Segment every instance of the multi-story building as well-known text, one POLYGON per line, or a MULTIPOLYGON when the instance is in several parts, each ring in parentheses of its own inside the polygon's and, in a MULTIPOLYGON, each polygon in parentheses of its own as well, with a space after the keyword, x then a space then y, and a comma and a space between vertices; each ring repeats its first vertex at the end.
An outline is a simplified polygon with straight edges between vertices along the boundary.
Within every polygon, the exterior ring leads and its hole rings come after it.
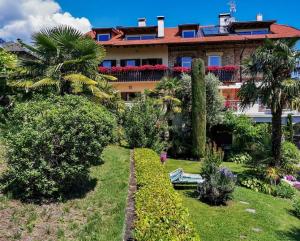
MULTIPOLYGON (((277 24, 275 20, 264 21, 262 15, 258 14, 256 20, 243 22, 237 21, 229 14, 220 14, 218 25, 203 26, 199 24, 183 24, 170 28, 165 27, 165 18, 161 16, 157 17, 157 26, 147 26, 145 18, 138 19, 138 27, 95 28, 88 34, 106 48, 106 58, 101 64, 100 71, 116 76, 118 80, 112 83, 121 93, 124 100, 129 100, 146 89, 153 89, 161 78, 166 74, 176 76, 189 71, 193 58, 202 58, 205 62, 208 72, 214 73, 224 84, 219 88, 225 98, 225 106, 240 112, 237 94, 242 82, 248 78, 242 74, 241 62, 250 55, 266 38, 275 39, 300 37, 300 30, 286 25, 277 24)), ((259 122, 271 121, 271 115, 267 109, 258 103, 244 112, 259 122)), ((295 121, 299 118, 295 116, 295 121)))

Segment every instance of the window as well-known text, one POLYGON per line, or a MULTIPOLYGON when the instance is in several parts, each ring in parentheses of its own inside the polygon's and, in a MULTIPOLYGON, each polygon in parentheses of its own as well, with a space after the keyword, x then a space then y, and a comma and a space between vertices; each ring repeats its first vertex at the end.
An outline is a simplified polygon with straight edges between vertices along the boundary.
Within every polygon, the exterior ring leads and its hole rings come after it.
POLYGON ((155 39, 156 37, 156 35, 127 35, 125 39, 128 40, 148 40, 155 39))
POLYGON ((192 57, 181 57, 180 60, 180 66, 183 67, 187 68, 191 68, 192 64, 192 57))
POLYGON ((139 60, 141 59, 124 59, 126 60, 121 60, 121 62, 120 62, 122 67, 131 66, 140 66, 141 61, 139 60))
POLYGON ((97 40, 100 41, 109 41, 111 37, 110 38, 110 34, 98 34, 97 36, 97 40))
POLYGON ((159 59, 154 58, 150 58, 148 59, 143 59, 142 61, 142 65, 161 65, 162 63, 162 59, 157 58, 159 59))
POLYGON ((137 98, 140 97, 141 97, 141 93, 139 92, 121 92, 121 98, 125 101, 132 101, 137 98))
POLYGON ((116 60, 105 60, 99 65, 102 67, 110 68, 116 66, 116 60))
POLYGON ((209 56, 208 57, 208 66, 220 66, 222 65, 221 56, 217 55, 211 55, 209 56))
POLYGON ((194 30, 183 30, 182 33, 182 37, 185 38, 192 38, 196 37, 196 31, 194 30))

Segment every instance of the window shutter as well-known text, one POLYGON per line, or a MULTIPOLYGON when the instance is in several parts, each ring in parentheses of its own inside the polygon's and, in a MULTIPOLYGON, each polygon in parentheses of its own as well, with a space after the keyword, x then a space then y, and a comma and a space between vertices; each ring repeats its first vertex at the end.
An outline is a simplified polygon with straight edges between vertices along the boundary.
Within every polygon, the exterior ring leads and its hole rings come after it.
POLYGON ((120 63, 121 67, 125 67, 126 65, 126 61, 127 60, 124 59, 120 60, 120 63))
POLYGON ((140 66, 141 64, 141 60, 139 59, 135 59, 135 64, 136 66, 140 66))
POLYGON ((116 67, 117 63, 117 61, 115 60, 111 60, 111 63, 112 67, 116 67))

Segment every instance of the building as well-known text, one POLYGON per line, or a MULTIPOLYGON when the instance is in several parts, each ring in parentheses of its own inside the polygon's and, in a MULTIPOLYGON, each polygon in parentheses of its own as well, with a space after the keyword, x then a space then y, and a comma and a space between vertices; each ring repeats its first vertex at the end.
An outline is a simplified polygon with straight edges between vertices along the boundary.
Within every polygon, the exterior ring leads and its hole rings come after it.
POLYGON ((0 48, 2 48, 8 52, 12 53, 21 58, 27 59, 31 59, 35 58, 33 53, 30 52, 26 49, 19 43, 13 42, 14 41, 5 42, 4 40, 0 39, 0 48))
MULTIPOLYGON (((106 48, 107 56, 99 68, 100 72, 116 76, 119 81, 111 83, 121 92, 123 98, 128 101, 146 89, 153 89, 161 78, 166 74, 176 76, 189 71, 193 58, 201 58, 205 60, 206 70, 215 74, 223 83, 220 90, 225 98, 225 106, 240 112, 237 94, 242 83, 247 77, 243 75, 240 67, 243 60, 249 56, 266 38, 275 39, 300 37, 300 30, 286 25, 277 24, 275 20, 264 20, 262 15, 258 14, 255 21, 240 22, 235 20, 230 14, 219 14, 218 25, 203 26, 197 23, 189 24, 183 24, 170 28, 165 27, 165 18, 161 16, 157 17, 157 24, 153 26, 148 26, 145 18, 138 19, 138 27, 94 28, 88 34, 106 48)), ((271 116, 265 108, 258 104, 243 112, 260 122, 270 121, 271 116)))

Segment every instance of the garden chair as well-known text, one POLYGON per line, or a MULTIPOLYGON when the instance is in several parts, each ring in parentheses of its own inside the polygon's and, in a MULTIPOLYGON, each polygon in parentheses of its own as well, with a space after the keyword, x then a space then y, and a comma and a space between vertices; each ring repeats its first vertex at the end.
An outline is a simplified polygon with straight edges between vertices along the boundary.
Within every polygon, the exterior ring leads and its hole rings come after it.
POLYGON ((170 175, 170 179, 173 185, 174 184, 196 184, 203 183, 204 181, 204 179, 200 176, 202 175, 196 174, 192 174, 184 173, 182 169, 178 169, 168 174, 170 175))

